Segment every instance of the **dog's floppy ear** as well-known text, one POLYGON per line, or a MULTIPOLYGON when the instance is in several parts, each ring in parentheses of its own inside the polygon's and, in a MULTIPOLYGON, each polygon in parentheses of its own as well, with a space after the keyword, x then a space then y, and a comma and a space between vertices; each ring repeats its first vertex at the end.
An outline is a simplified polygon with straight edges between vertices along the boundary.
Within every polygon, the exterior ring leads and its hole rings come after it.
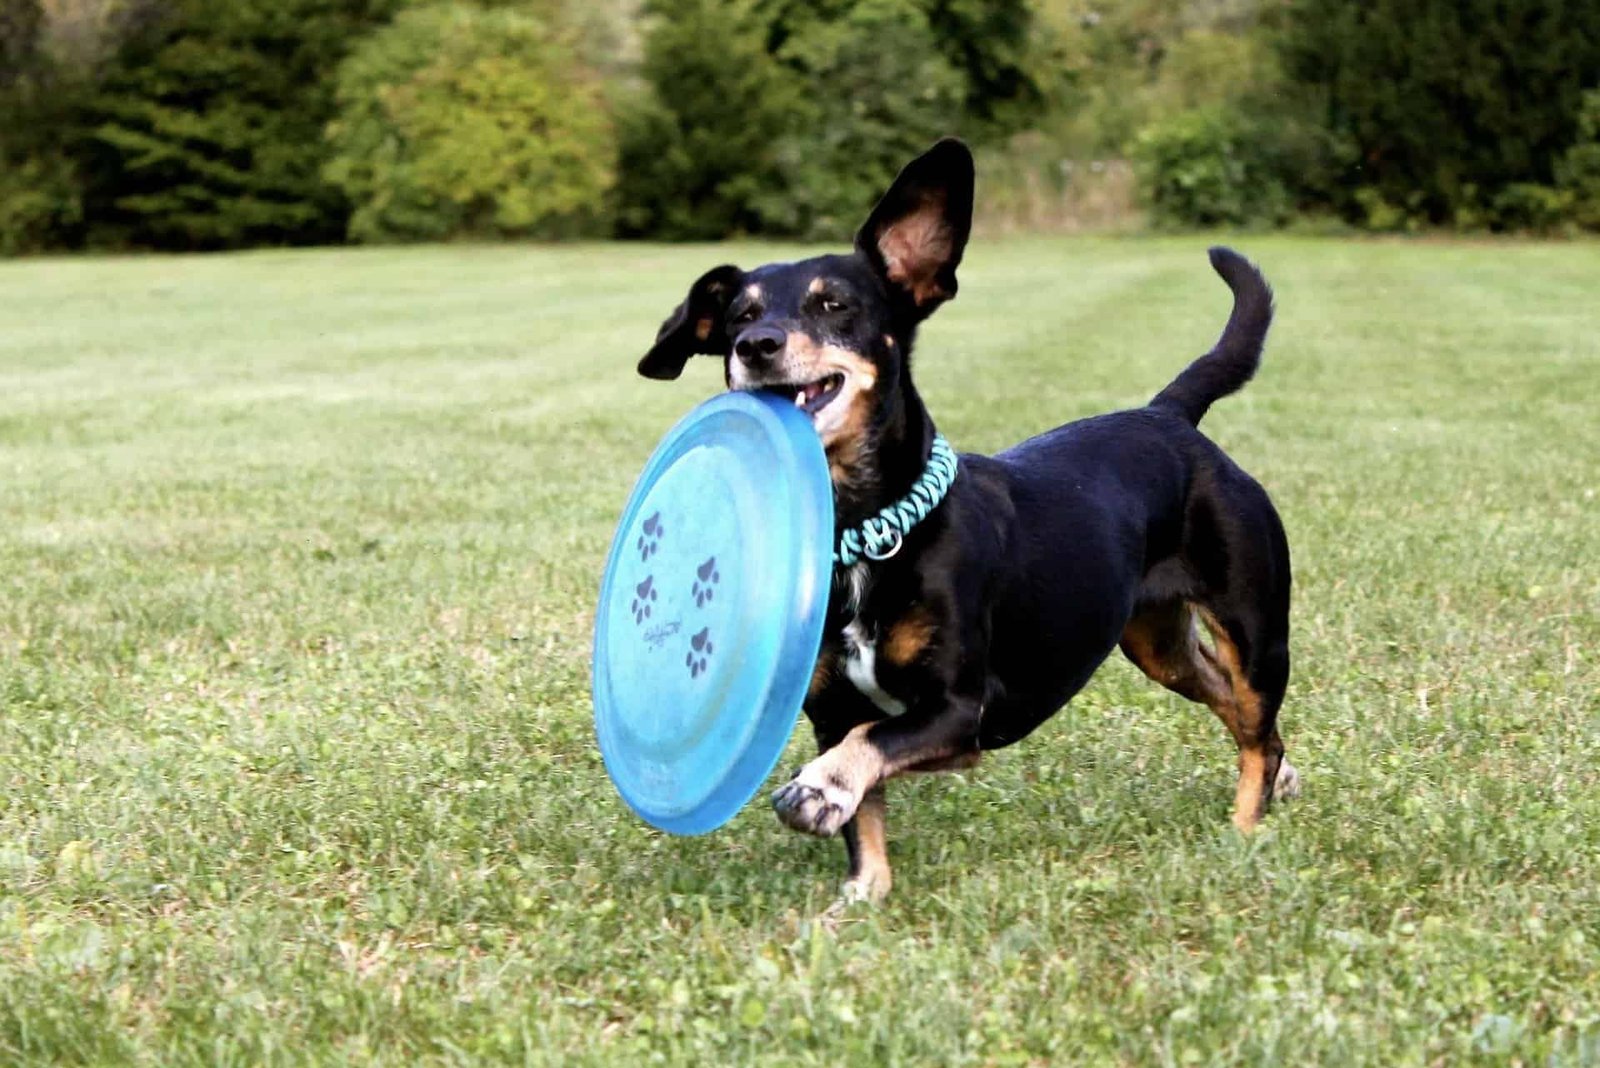
POLYGON ((970 235, 974 194, 975 171, 971 152, 961 140, 946 137, 906 166, 856 236, 856 245, 893 288, 906 295, 921 317, 931 313, 940 303, 953 297, 957 291, 956 271, 970 235))
POLYGON ((663 323, 653 346, 638 363, 638 372, 647 378, 669 380, 679 378, 689 357, 695 354, 728 356, 731 347, 724 328, 724 317, 729 303, 737 288, 742 272, 736 266, 724 265, 709 271, 694 283, 685 299, 663 323))

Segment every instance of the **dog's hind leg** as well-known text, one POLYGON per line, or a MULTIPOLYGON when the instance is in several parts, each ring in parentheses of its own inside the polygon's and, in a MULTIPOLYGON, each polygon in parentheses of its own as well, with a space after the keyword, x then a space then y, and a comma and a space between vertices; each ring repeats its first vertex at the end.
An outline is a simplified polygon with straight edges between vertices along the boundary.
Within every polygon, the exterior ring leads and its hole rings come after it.
POLYGON ((1217 710, 1239 745, 1239 778, 1232 821, 1242 830, 1252 830, 1277 794, 1288 797, 1298 792, 1298 774, 1284 758, 1284 746, 1275 725, 1288 680, 1287 633, 1278 638, 1260 626, 1250 626, 1239 616, 1222 617, 1203 607, 1198 614, 1214 639, 1213 657, 1230 682, 1231 702, 1217 710))
MULTIPOLYGON (((1174 601, 1141 607, 1125 627, 1120 643, 1123 653, 1151 679, 1187 699, 1216 708, 1231 701, 1231 684, 1215 658, 1199 641, 1195 612, 1187 602, 1174 601)), ((1231 718, 1220 713, 1226 724, 1231 718)))
POLYGON ((1129 622, 1120 641, 1123 652, 1153 680, 1188 699, 1207 705, 1226 726, 1239 749, 1239 774, 1232 822, 1242 830, 1253 830, 1274 796, 1292 796, 1298 789, 1298 775, 1283 757, 1284 748, 1276 728, 1276 717, 1288 678, 1287 642, 1269 640, 1236 623, 1230 627, 1209 610, 1180 600, 1143 607, 1129 622), (1203 621, 1216 644, 1210 649, 1201 641, 1196 621, 1203 621))

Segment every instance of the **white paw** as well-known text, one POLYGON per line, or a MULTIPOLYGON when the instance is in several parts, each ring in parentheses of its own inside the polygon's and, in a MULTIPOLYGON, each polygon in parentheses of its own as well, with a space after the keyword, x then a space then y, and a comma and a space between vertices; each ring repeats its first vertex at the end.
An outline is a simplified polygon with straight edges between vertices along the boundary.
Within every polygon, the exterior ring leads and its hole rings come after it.
POLYGON ((1301 781, 1298 771, 1285 759, 1280 761, 1280 766, 1274 783, 1273 798, 1279 800, 1289 800, 1299 796, 1301 788, 1301 781))
POLYGON ((772 804, 780 820, 793 829, 824 837, 834 836, 854 816, 860 797, 834 783, 812 774, 809 766, 796 777, 773 794, 772 804))

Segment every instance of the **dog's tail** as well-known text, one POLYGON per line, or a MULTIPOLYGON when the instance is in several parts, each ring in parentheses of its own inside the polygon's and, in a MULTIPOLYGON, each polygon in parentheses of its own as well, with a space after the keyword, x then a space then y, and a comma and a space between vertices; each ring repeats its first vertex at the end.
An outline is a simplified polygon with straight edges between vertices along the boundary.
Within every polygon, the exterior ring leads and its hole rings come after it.
POLYGON ((1272 291, 1261 274, 1249 261, 1229 248, 1219 246, 1209 249, 1210 263, 1234 293, 1234 306, 1222 334, 1212 350, 1189 365, 1176 379, 1152 399, 1151 406, 1172 410, 1197 425, 1214 402, 1241 389, 1256 373, 1273 313, 1272 291))

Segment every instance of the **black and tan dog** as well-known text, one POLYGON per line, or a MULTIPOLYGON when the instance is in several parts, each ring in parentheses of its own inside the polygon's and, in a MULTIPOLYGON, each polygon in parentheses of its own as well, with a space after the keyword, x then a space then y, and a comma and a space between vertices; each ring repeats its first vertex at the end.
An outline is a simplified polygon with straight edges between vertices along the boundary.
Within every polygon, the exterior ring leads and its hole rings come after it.
MULTIPOLYGON (((822 837, 842 832, 850 855, 846 897, 881 897, 891 886, 885 842, 885 782, 903 772, 971 767, 982 752, 1018 741, 1067 703, 1116 646, 1156 682, 1215 711, 1239 747, 1239 776, 1232 821, 1244 831, 1255 827, 1273 797, 1291 795, 1299 786, 1275 726, 1289 671, 1290 562, 1284 531, 1265 491, 1195 428, 1211 403, 1243 386, 1256 370, 1272 312, 1271 292, 1257 270, 1230 250, 1214 249, 1211 263, 1233 291, 1234 310, 1218 343, 1143 407, 1059 426, 994 457, 963 455, 948 494, 888 558, 836 569, 826 633, 806 704, 822 752, 772 797, 782 822, 822 837)), ((956 271, 970 232, 974 187, 973 157, 960 141, 944 140, 907 166, 860 230, 854 252, 756 268, 718 267, 697 280, 638 367, 648 378, 675 379, 693 353, 722 356, 729 388, 776 391, 809 413, 825 446, 834 484, 838 527, 848 529, 904 496, 928 464, 936 429, 912 381, 910 355, 917 326, 957 290, 956 271)))

